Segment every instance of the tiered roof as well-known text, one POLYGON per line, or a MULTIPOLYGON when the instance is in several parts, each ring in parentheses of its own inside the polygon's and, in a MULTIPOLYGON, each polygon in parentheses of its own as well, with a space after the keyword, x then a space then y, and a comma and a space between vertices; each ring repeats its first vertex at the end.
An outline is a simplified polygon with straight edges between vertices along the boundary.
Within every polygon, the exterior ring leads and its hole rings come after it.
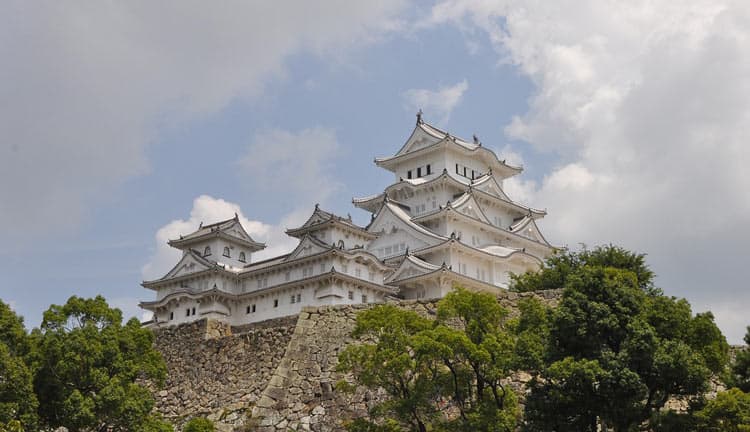
POLYGON ((509 165, 504 160, 500 160, 492 150, 482 146, 477 138, 472 143, 425 123, 418 115, 418 121, 412 133, 400 150, 393 156, 375 159, 375 165, 391 170, 401 162, 425 155, 434 151, 448 149, 473 157, 480 158, 503 179, 521 173, 524 168, 509 165))
POLYGON ((207 225, 200 224, 198 229, 192 233, 167 242, 169 245, 179 249, 185 249, 193 245, 215 237, 225 239, 246 246, 252 251, 258 251, 264 249, 267 245, 256 241, 246 232, 239 221, 239 216, 235 213, 233 218, 207 225))
POLYGON ((304 224, 297 228, 287 229, 285 234, 297 238, 302 238, 308 233, 335 226, 343 230, 348 231, 360 236, 371 239, 377 237, 364 228, 353 223, 350 215, 346 218, 334 214, 323 210, 316 203, 315 208, 313 213, 304 224))

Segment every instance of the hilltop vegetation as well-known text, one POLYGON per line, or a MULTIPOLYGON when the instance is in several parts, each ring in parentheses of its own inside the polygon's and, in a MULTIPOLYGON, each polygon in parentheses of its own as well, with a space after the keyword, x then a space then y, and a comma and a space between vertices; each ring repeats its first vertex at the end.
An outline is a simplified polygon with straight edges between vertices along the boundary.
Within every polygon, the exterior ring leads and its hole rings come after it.
POLYGON ((645 262, 645 257, 614 246, 605 246, 590 250, 563 253, 549 258, 540 272, 514 276, 513 289, 521 292, 563 287, 563 297, 557 308, 548 309, 534 299, 522 302, 520 316, 511 320, 491 295, 457 289, 439 303, 435 321, 391 306, 379 306, 360 313, 353 336, 362 342, 348 347, 341 356, 340 370, 352 372, 358 384, 386 390, 391 399, 375 406, 367 417, 349 424, 351 431, 511 431, 519 427, 525 431, 635 431, 645 429, 659 431, 748 431, 750 412, 747 393, 749 349, 740 352, 735 363, 728 369, 729 347, 710 312, 693 314, 687 300, 666 296, 652 284, 654 275, 645 262), (532 373, 522 417, 517 404, 518 397, 502 380, 516 369, 532 373), (705 397, 711 377, 724 376, 735 387, 707 403, 705 397), (687 412, 674 412, 664 407, 675 396, 688 400, 691 407, 687 412))

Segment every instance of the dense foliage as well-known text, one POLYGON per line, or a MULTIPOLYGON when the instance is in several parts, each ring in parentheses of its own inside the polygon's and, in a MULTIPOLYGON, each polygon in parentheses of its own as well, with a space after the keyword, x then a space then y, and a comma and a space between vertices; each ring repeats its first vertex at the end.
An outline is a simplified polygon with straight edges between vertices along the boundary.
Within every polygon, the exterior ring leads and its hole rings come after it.
POLYGON ((143 329, 137 319, 132 319, 123 325, 121 312, 108 306, 103 298, 86 299, 71 297, 65 305, 52 305, 44 314, 43 324, 30 335, 25 332, 22 320, 13 313, 8 306, 0 301, 0 431, 35 430, 39 427, 48 428, 66 427, 69 431, 126 431, 161 432, 172 431, 171 427, 151 414, 154 403, 151 392, 139 383, 139 379, 148 379, 157 384, 163 381, 166 371, 163 360, 153 348, 153 335, 149 330, 143 329))
POLYGON ((187 422, 183 428, 183 432, 214 432, 215 428, 212 422, 206 418, 200 417, 196 417, 187 422))
MULTIPOLYGON (((364 342, 350 347, 341 356, 341 369, 352 372, 358 384, 384 389, 391 399, 374 407, 368 418, 354 422, 349 430, 363 431, 442 430, 506 430, 514 428, 516 397, 503 385, 498 386, 509 398, 500 405, 491 405, 492 398, 480 397, 495 390, 485 383, 501 383, 514 369, 532 372, 521 429, 528 431, 607 431, 628 432, 646 429, 660 431, 742 431, 747 421, 747 395, 737 388, 720 394, 714 401, 704 399, 711 378, 721 375, 727 368, 729 347, 710 313, 693 314, 688 301, 663 295, 653 284, 654 275, 643 256, 612 245, 574 252, 566 251, 550 257, 540 271, 513 277, 513 290, 524 291, 564 288, 558 307, 549 310, 536 300, 520 301, 520 317, 511 320, 492 296, 457 290, 439 303, 436 321, 390 306, 381 306, 359 314, 354 336, 364 342), (677 396, 691 404, 688 412, 674 412, 664 408, 668 400, 677 396)), ((738 353, 731 379, 739 388, 747 384, 750 349, 738 353)))
POLYGON ((687 301, 665 296, 653 288, 653 274, 645 264, 643 257, 612 246, 576 253, 570 252, 551 258, 543 270, 536 275, 517 278, 529 287, 541 280, 537 286, 544 289, 545 272, 554 276, 564 289, 562 301, 551 313, 544 370, 530 384, 531 392, 527 400, 525 415, 527 430, 574 431, 593 431, 601 430, 628 431, 637 430, 643 423, 654 426, 669 398, 679 396, 699 399, 707 388, 710 377, 722 372, 728 360, 728 346, 710 313, 693 315, 687 301))
MULTIPOLYGON (((385 389, 390 399, 372 408, 369 419, 356 420, 348 428, 353 431, 514 431, 519 414, 516 396, 503 380, 518 364, 516 331, 525 328, 527 340, 533 339, 530 332, 517 321, 508 320, 507 313, 492 295, 457 289, 439 302, 435 320, 387 304, 359 313, 353 337, 369 342, 351 345, 340 355, 339 370, 353 373, 358 382, 368 387, 385 389)), ((528 305, 529 314, 540 311, 538 306, 528 305)), ((528 349, 523 352, 533 360, 536 355, 528 349)))
POLYGON ((32 375, 23 357, 29 353, 30 345, 28 336, 23 325, 23 320, 14 313, 7 304, 0 301, 0 431, 32 430, 36 427, 38 418, 36 413, 38 402, 32 386, 32 375))

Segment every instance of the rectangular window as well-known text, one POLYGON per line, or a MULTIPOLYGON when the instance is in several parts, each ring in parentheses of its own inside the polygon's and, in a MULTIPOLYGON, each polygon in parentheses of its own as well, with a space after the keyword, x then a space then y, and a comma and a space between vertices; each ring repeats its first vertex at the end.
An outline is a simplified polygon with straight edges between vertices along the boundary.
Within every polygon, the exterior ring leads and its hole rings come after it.
POLYGON ((196 311, 194 307, 193 306, 191 313, 191 315, 195 315, 196 313, 196 311))
POLYGON ((301 293, 298 293, 296 296, 296 302, 299 303, 301 302, 301 293))
POLYGON ((295 299, 296 299, 295 295, 291 295, 290 299, 290 303, 293 304, 295 303, 295 299))
POLYGON ((186 311, 186 316, 190 316, 190 309, 189 307, 186 311))
POLYGON ((254 313, 256 312, 256 306, 254 303, 251 308, 251 312, 254 313))
POLYGON ((170 312, 169 319, 169 320, 173 320, 174 318, 174 312, 170 312))
POLYGON ((363 303, 367 303, 368 301, 367 295, 365 295, 363 294, 361 298, 362 302, 363 303))
POLYGON ((309 276, 308 275, 308 271, 307 268, 303 268, 302 276, 305 277, 309 276))
POLYGON ((290 281, 291 276, 290 272, 286 272, 285 275, 285 281, 290 281))
POLYGON ((422 177, 422 169, 423 168, 419 167, 417 169, 417 178, 422 177))
POLYGON ((467 169, 464 165, 463 170, 463 176, 466 177, 467 177, 467 169))
POLYGON ((471 178, 472 180, 475 179, 475 171, 473 170, 471 170, 471 178))
POLYGON ((325 273, 325 263, 321 263, 320 266, 320 273, 325 273))
POLYGON ((257 281, 257 288, 261 288, 262 287, 261 283, 262 285, 262 280, 259 278, 257 281))
POLYGON ((354 292, 352 291, 348 291, 348 299, 353 300, 354 296, 354 292))
POLYGON ((248 305, 246 308, 246 314, 249 314, 251 309, 250 305, 249 307, 248 305))
POLYGON ((408 179, 412 179, 412 172, 413 171, 409 170, 407 172, 407 177, 408 179))
POLYGON ((431 173, 431 166, 432 165, 428 164, 426 166, 426 175, 430 175, 431 173))
POLYGON ((278 299, 274 299, 274 306, 273 306, 274 308, 278 307, 278 303, 279 303, 278 299))
POLYGON ((362 277, 361 276, 361 269, 357 268, 355 270, 355 276, 358 278, 362 277))
POLYGON ((374 281, 375 274, 373 273, 375 272, 369 272, 368 277, 368 278, 370 281, 374 281))
POLYGON ((459 164, 457 164, 455 165, 456 173, 457 174, 459 174, 459 164))

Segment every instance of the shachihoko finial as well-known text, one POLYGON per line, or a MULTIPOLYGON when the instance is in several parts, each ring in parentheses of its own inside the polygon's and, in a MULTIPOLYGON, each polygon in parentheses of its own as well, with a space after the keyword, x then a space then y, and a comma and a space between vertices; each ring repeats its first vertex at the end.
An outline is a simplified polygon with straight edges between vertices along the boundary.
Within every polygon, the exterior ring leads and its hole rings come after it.
POLYGON ((473 140, 474 144, 479 145, 480 143, 479 139, 476 134, 473 134, 473 140))
POLYGON ((417 113, 416 115, 417 119, 417 124, 419 124, 423 123, 423 119, 422 118, 423 112, 421 108, 420 108, 417 113))

